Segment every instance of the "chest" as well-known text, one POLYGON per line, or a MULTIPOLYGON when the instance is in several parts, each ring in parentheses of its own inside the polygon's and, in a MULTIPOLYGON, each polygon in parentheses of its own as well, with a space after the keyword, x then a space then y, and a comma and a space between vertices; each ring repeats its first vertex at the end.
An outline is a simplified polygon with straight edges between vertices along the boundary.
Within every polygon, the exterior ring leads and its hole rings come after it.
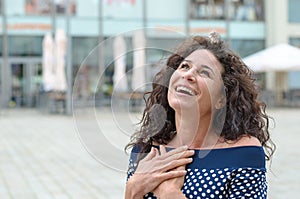
POLYGON ((228 194, 228 189, 230 182, 232 178, 232 173, 229 169, 225 168, 226 169, 187 169, 187 173, 182 189, 183 193, 188 197, 186 198, 225 198, 228 194))

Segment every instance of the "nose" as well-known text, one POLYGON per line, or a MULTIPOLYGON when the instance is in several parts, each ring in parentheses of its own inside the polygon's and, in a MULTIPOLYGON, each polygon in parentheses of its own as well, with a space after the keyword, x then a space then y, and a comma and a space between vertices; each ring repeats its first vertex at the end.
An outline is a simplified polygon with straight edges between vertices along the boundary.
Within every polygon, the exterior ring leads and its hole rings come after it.
POLYGON ((195 82, 196 78, 195 77, 194 71, 191 69, 187 71, 186 71, 182 74, 182 78, 183 78, 189 81, 194 82, 195 82))

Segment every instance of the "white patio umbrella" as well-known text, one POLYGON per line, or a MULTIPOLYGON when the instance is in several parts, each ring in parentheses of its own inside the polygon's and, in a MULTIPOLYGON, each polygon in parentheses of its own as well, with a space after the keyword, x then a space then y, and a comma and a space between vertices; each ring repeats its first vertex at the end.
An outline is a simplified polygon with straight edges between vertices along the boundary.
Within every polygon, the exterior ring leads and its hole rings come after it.
POLYGON ((137 92, 141 92, 145 91, 146 76, 145 71, 145 65, 146 59, 145 50, 146 42, 143 31, 141 30, 134 32, 133 42, 134 52, 133 58, 134 60, 133 66, 132 81, 132 87, 133 91, 137 92))
POLYGON ((42 75, 43 79, 43 83, 44 89, 46 92, 50 91, 54 89, 54 84, 55 78, 53 65, 54 63, 54 43, 51 33, 47 33, 44 37, 43 42, 43 65, 42 63, 43 70, 42 75))
POLYGON ((62 92, 66 91, 67 87, 66 78, 65 65, 66 45, 66 37, 65 32, 61 29, 57 29, 55 36, 55 54, 56 58, 55 71, 55 85, 54 90, 57 91, 62 92))
POLYGON ((124 38, 120 35, 116 37, 114 41, 114 74, 113 79, 114 91, 117 92, 124 92, 128 91, 128 88, 127 77, 125 73, 126 71, 126 44, 124 38))
POLYGON ((291 71, 300 70, 300 49, 283 43, 284 44, 279 44, 258 52, 243 59, 243 60, 249 67, 251 69, 255 72, 264 72, 271 71, 275 72, 275 86, 274 90, 276 95, 275 99, 277 104, 283 104, 283 98, 282 96, 283 92, 288 90, 288 72, 291 71))
POLYGON ((279 44, 258 52, 249 56, 244 58, 243 61, 255 72, 276 71, 289 71, 300 70, 300 49, 289 45, 287 44, 279 44))

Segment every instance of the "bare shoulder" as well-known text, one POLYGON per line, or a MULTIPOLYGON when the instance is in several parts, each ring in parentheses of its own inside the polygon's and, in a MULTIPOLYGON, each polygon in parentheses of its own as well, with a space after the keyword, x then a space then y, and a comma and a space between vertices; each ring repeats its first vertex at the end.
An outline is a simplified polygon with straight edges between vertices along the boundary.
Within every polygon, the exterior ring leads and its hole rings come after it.
POLYGON ((260 142, 256 137, 252 136, 242 136, 239 140, 234 143, 233 142, 233 146, 261 146, 261 143, 260 142))

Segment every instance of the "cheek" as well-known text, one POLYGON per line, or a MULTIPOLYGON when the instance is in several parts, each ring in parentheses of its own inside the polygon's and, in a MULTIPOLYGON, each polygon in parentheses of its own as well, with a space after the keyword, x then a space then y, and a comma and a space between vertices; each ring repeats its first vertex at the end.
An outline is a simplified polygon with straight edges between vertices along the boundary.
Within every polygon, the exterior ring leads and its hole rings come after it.
POLYGON ((168 92, 167 98, 169 106, 175 110, 178 110, 176 109, 180 108, 180 103, 176 97, 177 96, 173 93, 175 92, 169 89, 168 92))
POLYGON ((174 77, 173 76, 175 75, 172 75, 170 79, 168 87, 168 91, 167 98, 169 102, 169 104, 172 98, 173 93, 171 92, 173 92, 172 89, 171 90, 174 81, 174 77))
POLYGON ((198 85, 201 91, 202 92, 201 97, 202 102, 209 106, 214 102, 217 97, 218 89, 216 86, 215 82, 214 82, 210 80, 202 80, 201 82, 200 80, 198 85))
POLYGON ((199 103, 202 108, 209 107, 211 107, 211 102, 212 98, 210 97, 212 97, 211 92, 208 86, 206 85, 208 84, 203 83, 205 84, 201 85, 201 89, 202 95, 201 93, 200 101, 199 103))
POLYGON ((173 89, 173 84, 178 80, 179 76, 177 72, 175 71, 170 78, 168 86, 168 90, 171 90, 169 89, 173 90, 174 88, 173 89))
POLYGON ((175 93, 174 83, 180 78, 179 74, 175 71, 171 77, 169 83, 168 88, 168 92, 167 96, 168 102, 171 108, 172 107, 173 109, 177 109, 179 107, 177 107, 180 103, 177 98, 176 94, 175 93))
POLYGON ((222 92, 224 89, 222 82, 217 81, 213 81, 208 83, 207 84, 207 91, 209 92, 210 98, 211 103, 214 104, 218 101, 223 92, 222 92))
POLYGON ((199 82, 198 80, 198 87, 202 94, 205 98, 210 96, 211 90, 212 90, 211 87, 209 80, 202 79, 201 78, 199 82))

